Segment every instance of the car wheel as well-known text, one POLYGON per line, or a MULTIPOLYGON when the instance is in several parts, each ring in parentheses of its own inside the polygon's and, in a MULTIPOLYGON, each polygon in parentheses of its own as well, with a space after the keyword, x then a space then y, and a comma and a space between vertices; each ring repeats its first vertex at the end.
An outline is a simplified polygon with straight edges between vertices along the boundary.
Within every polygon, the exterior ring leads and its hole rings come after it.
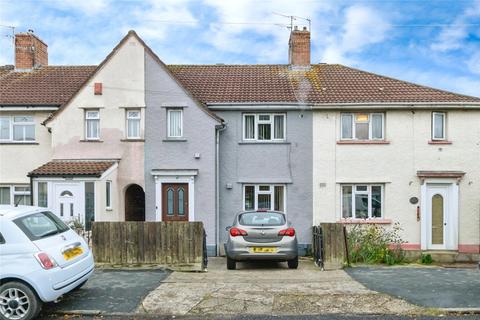
POLYGON ((230 270, 235 270, 236 268, 236 261, 228 257, 227 258, 227 269, 230 270))
POLYGON ((288 267, 288 268, 293 269, 297 269, 298 267, 298 256, 292 259, 287 261, 288 267))
POLYGON ((33 290, 26 285, 20 282, 9 282, 0 286, 0 319, 5 320, 27 320, 35 318, 40 312, 42 303, 33 290))

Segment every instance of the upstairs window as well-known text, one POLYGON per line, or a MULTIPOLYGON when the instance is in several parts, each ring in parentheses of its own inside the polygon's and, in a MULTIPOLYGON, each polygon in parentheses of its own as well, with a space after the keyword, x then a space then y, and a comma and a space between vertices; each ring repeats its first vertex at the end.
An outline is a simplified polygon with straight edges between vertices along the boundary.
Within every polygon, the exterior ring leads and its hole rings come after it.
POLYGON ((99 111, 97 110, 86 110, 85 113, 85 123, 86 135, 85 133, 86 140, 99 140, 100 138, 100 118, 99 111))
POLYGON ((171 109, 167 110, 167 134, 168 138, 181 138, 183 135, 183 110, 181 109, 171 109))
POLYGON ((432 115, 432 140, 445 140, 446 138, 445 130, 446 126, 446 113, 440 112, 433 112, 432 115))
POLYGON ((243 139, 253 141, 281 141, 285 140, 285 114, 266 114, 263 113, 259 114, 243 114, 243 139))
POLYGON ((12 116, 0 117, 0 141, 23 142, 31 142, 35 141, 35 124, 33 116, 12 116))
POLYGON ((127 110, 126 114, 127 120, 126 118, 127 134, 127 139, 137 139, 141 138, 140 130, 141 124, 140 119, 141 121, 141 111, 139 110, 127 110))
POLYGON ((384 140, 384 113, 343 113, 341 116, 341 140, 384 140))

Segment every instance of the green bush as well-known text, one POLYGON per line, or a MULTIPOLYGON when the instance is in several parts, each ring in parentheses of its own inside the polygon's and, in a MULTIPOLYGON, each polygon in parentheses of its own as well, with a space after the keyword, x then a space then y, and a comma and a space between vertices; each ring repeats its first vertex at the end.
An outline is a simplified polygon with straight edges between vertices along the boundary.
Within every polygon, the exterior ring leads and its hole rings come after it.
POLYGON ((358 262, 371 264, 378 263, 383 263, 391 265, 403 262, 404 261, 405 255, 400 245, 405 242, 400 238, 401 226, 397 223, 391 228, 387 228, 383 226, 373 224, 371 225, 355 225, 352 227, 348 228, 347 235, 350 261, 354 263, 358 262))
POLYGON ((432 263, 433 261, 432 256, 429 254, 422 254, 421 257, 421 262, 422 264, 426 264, 428 265, 432 263))

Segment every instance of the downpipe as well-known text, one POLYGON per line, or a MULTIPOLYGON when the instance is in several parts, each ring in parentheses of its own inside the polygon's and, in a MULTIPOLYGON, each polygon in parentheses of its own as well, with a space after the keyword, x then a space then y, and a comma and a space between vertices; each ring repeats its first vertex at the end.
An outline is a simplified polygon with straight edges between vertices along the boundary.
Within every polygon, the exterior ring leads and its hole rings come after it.
POLYGON ((219 230, 220 226, 219 219, 219 210, 220 212, 219 205, 220 204, 219 197, 220 180, 219 177, 219 144, 220 132, 226 129, 226 125, 223 123, 216 127, 216 140, 215 163, 215 177, 216 181, 215 190, 215 199, 216 203, 215 214, 215 236, 216 252, 216 256, 220 256, 220 249, 219 230))

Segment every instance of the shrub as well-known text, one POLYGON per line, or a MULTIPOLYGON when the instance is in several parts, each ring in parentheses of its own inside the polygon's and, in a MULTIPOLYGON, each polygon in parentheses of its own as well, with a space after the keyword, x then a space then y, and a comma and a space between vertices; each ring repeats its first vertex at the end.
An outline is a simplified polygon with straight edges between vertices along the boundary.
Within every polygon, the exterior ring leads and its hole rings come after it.
POLYGON ((428 265, 432 263, 433 261, 432 256, 429 254, 422 254, 421 257, 421 262, 422 264, 426 264, 428 265))
POLYGON ((405 257, 404 251, 402 250, 401 245, 404 241, 400 238, 401 226, 396 222, 392 228, 387 228, 383 226, 373 224, 371 225, 355 225, 349 228, 347 235, 350 260, 352 262, 359 262, 371 264, 374 263, 385 263, 391 265, 402 262, 405 257))

